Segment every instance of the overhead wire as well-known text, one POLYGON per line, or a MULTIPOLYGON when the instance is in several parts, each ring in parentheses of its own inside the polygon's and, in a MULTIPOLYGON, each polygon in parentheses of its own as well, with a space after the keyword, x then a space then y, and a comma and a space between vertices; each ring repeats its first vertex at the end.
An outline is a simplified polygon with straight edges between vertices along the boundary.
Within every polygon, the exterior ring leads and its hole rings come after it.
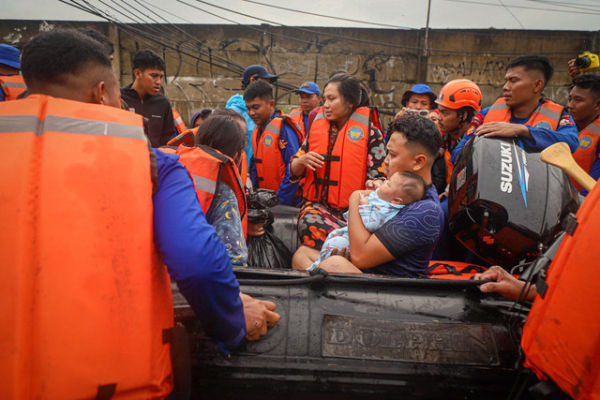
MULTIPOLYGON (((319 31, 307 28, 289 26, 275 21, 259 17, 217 5, 216 5, 204 0, 194 0, 197 2, 229 12, 249 18, 283 27, 288 29, 337 38, 348 41, 353 41, 362 43, 378 45, 390 47, 422 51, 422 46, 415 46, 403 45, 395 43, 376 41, 356 38, 349 36, 340 35, 333 33, 319 31)), ((472 51, 445 49, 438 49, 432 48, 428 51, 441 53, 476 54, 480 54, 480 52, 472 51)), ((519 52, 493 52, 497 55, 511 55, 520 54, 519 52)), ((547 54, 569 54, 565 52, 555 53, 544 53, 547 54)), ((179 2, 184 2, 181 0, 176 0, 179 2)), ((450 2, 455 0, 446 0, 450 2)), ((488 5, 490 3, 484 3, 488 5)))
MULTIPOLYGON (((84 6, 76 7, 80 9, 80 10, 88 12, 115 24, 124 30, 142 37, 151 42, 165 47, 166 48, 176 51, 180 51, 184 54, 204 62, 209 62, 209 61, 201 58, 196 55, 185 52, 170 44, 160 40, 144 31, 128 24, 125 24, 109 14, 102 11, 91 5, 89 9, 84 6)), ((217 67, 234 72, 238 71, 225 66, 219 65, 218 63, 214 63, 217 67)), ((69 5, 72 3, 77 3, 77 0, 70 0, 70 2, 65 0, 57 0, 69 5)), ((79 0, 81 1, 90 4, 85 0, 79 0)))
POLYGON ((581 10, 594 11, 600 11, 600 7, 597 5, 595 6, 590 4, 574 3, 570 3, 558 1, 548 0, 528 0, 532 2, 546 4, 550 4, 559 7, 572 8, 581 10))
POLYGON ((373 26, 377 26, 389 28, 406 29, 415 29, 410 27, 382 23, 370 21, 359 20, 346 18, 342 17, 323 14, 316 13, 305 10, 299 10, 286 7, 280 6, 273 4, 263 3, 258 1, 252 0, 241 0, 243 1, 267 7, 279 9, 287 11, 299 13, 321 17, 336 20, 348 22, 352 22, 364 24, 373 26))
MULTIPOLYGON (((384 42, 360 39, 350 37, 327 32, 320 31, 304 28, 290 27, 275 21, 269 20, 219 6, 206 1, 196 0, 197 2, 211 6, 232 13, 263 22, 271 23, 284 28, 303 31, 320 36, 326 36, 347 40, 357 41, 370 44, 374 44, 391 47, 419 51, 423 48, 416 46, 402 45, 395 43, 384 42)), ((182 0, 175 0, 178 2, 187 6, 208 14, 235 24, 244 26, 264 34, 264 30, 249 26, 212 12, 182 0)), ((476 51, 445 49, 437 49, 433 48, 429 50, 438 53, 479 54, 481 53, 476 51)), ((278 36, 283 36, 287 39, 299 41, 308 45, 319 45, 313 41, 309 41, 292 36, 282 34, 278 32, 271 32, 269 33, 278 36)), ((494 52, 494 55, 512 55, 519 54, 519 52, 494 52)), ((544 52, 543 54, 549 55, 554 54, 570 54, 570 52, 544 52)), ((347 51, 347 48, 342 48, 335 46, 344 52, 347 51)), ((332 48, 332 44, 328 44, 328 47, 332 48)), ((488 2, 483 4, 490 5, 488 2)), ((481 33, 485 35, 490 33, 481 33)), ((499 4, 493 4, 499 6, 499 4)))
MULTIPOLYGON (((141 32, 140 29, 133 28, 129 26, 125 25, 126 26, 120 25, 125 29, 133 32, 145 37, 153 42, 158 44, 166 48, 176 51, 180 51, 180 48, 171 45, 162 41, 158 40, 154 37, 150 36, 146 33, 141 32)), ((236 68, 227 67, 213 61, 212 63, 216 66, 222 69, 227 70, 236 74, 237 75, 241 74, 242 69, 241 65, 236 68)), ((210 60, 203 59, 191 53, 183 51, 182 54, 186 55, 193 58, 206 63, 210 63, 212 61, 210 60)), ((295 87, 291 85, 285 84, 284 82, 280 82, 280 86, 284 89, 290 90, 291 91, 295 89, 295 87)), ((487 69, 485 68, 479 68, 470 66, 468 69, 471 71, 482 71, 487 69)), ((445 65, 430 63, 430 65, 441 67, 447 67, 445 65)), ((193 48, 193 52, 197 52, 201 49, 193 48)), ((259 32, 264 33, 265 30, 257 29, 259 32)), ((398 57, 393 56, 389 56, 392 60, 398 57)), ((88 1, 82 0, 87 4, 91 6, 88 1)), ((58 0, 64 3, 71 5, 71 4, 64 2, 66 1, 58 0)), ((347 49, 337 47, 343 51, 347 49)), ((103 18, 106 19, 110 22, 110 18, 103 18)), ((237 25, 243 25, 240 23, 236 22, 237 25)), ((87 9, 83 9, 83 11, 90 11, 87 9)), ((370 53, 364 53, 370 55, 373 53, 369 52, 370 53)), ((185 2, 179 1, 187 5, 185 2)), ((217 56, 214 60, 218 60, 217 56)), ((97 11, 99 9, 93 8, 97 11)), ((115 22, 121 23, 119 22, 115 20, 115 22)), ((185 58, 182 60, 185 62, 185 58)), ((510 54, 515 54, 513 53, 507 53, 510 54)))
MULTIPOLYGON (((301 14, 306 14, 318 16, 337 20, 348 21, 354 21, 367 24, 371 24, 375 26, 392 27, 409 30, 418 30, 418 29, 410 27, 377 23, 365 21, 357 20, 353 20, 341 17, 331 16, 294 9, 261 2, 253 0, 241 0, 251 3, 273 8, 280 9, 301 14)), ((462 34, 477 35, 489 35, 489 32, 482 32, 462 30, 461 31, 462 34)), ((546 2, 545 0, 528 0, 533 1, 546 2)), ((550 3, 556 3, 553 1, 547 1, 550 3)), ((494 4, 485 3, 491 5, 496 5, 494 4)))
MULTIPOLYGON (((133 0, 142 7, 149 11, 161 19, 172 28, 190 39, 191 41, 196 43, 200 47, 191 47, 191 44, 184 42, 183 45, 190 48, 194 51, 197 51, 213 59, 227 64, 233 68, 239 70, 240 75, 243 71, 243 67, 238 64, 231 61, 227 59, 214 55, 210 52, 203 51, 201 47, 203 44, 190 34, 176 25, 170 22, 159 14, 154 11, 150 8, 145 6, 138 0, 133 0)), ((144 13, 142 14, 152 21, 160 26, 162 24, 156 20, 152 17, 144 13)), ((129 4, 127 0, 122 1, 136 10, 138 9, 129 4)), ((166 31, 163 33, 171 33, 166 31)))
MULTIPOLYGON (((515 5, 511 4, 510 7, 514 8, 530 10, 538 10, 550 12, 570 13, 577 14, 582 14, 587 15, 591 14, 595 15, 600 13, 591 12, 575 11, 560 9, 554 9, 543 7, 535 7, 531 6, 515 5)), ((445 0, 443 1, 451 2, 471 4, 488 6, 495 7, 502 7, 502 5, 500 4, 489 3, 480 1, 472 0, 445 0)))
MULTIPOLYGON (((76 7, 83 11, 89 12, 93 14, 116 24, 123 30, 133 33, 146 39, 145 41, 160 45, 166 48, 180 53, 194 59, 207 63, 212 64, 222 69, 230 71, 239 76, 244 69, 236 64, 237 68, 233 68, 230 66, 220 64, 212 60, 204 59, 195 54, 191 53, 173 45, 160 40, 151 34, 131 25, 123 23, 109 14, 95 7, 85 0, 80 0, 88 5, 88 8, 80 6, 76 7)), ((295 86, 284 82, 278 81, 277 86, 285 91, 285 93, 281 95, 285 95, 298 88, 295 86)), ((194 65, 182 57, 181 61, 190 65, 194 65)), ((58 0, 66 4, 71 5, 69 2, 62 0, 58 0)), ((102 2, 107 8, 112 9, 110 6, 102 2)), ((76 4, 77 4, 77 0, 70 0, 76 4)), ((199 49, 191 49, 196 53, 199 49)))
POLYGON ((522 29, 525 29, 524 25, 521 22, 516 16, 510 9, 508 6, 507 7, 503 1, 504 0, 498 0, 505 10, 515 19, 522 29))

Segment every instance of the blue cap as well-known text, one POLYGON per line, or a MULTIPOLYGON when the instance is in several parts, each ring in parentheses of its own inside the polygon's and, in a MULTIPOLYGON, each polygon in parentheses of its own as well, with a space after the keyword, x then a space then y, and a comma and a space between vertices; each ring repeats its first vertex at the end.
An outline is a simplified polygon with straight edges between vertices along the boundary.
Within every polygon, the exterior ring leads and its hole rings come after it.
POLYGON ((0 64, 3 64, 13 68, 19 69, 21 68, 20 61, 20 53, 18 49, 12 46, 5 44, 0 44, 0 64))
POLYGON ((297 88, 296 93, 316 94, 320 96, 320 90, 318 86, 315 82, 309 81, 302 83, 298 89, 297 88))
POLYGON ((416 84, 409 90, 412 92, 416 94, 424 94, 429 93, 434 94, 432 90, 428 85, 424 84, 416 84))
POLYGON ((408 101, 413 94, 428 94, 431 100, 431 105, 432 109, 438 108, 435 102, 437 96, 428 85, 424 84, 414 84, 411 89, 406 91, 403 95, 401 101, 402 106, 406 107, 408 101))
POLYGON ((251 65, 244 70, 242 77, 242 84, 245 88, 250 82, 250 78, 261 78, 270 80, 271 83, 277 80, 277 75, 273 75, 267 72, 267 70, 263 66, 259 65, 251 65))

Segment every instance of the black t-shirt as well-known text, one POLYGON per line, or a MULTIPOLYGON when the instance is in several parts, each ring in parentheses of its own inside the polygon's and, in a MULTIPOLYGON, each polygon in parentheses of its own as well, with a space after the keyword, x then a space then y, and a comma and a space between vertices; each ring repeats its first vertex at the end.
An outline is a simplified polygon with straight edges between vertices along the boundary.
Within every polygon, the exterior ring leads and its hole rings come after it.
POLYGON ((150 140, 152 147, 159 147, 165 145, 176 131, 171 106, 169 100, 160 93, 153 96, 147 96, 142 100, 136 91, 132 89, 130 85, 121 89, 121 99, 127 103, 129 110, 141 115, 144 117, 144 124, 147 129, 147 134, 150 140))

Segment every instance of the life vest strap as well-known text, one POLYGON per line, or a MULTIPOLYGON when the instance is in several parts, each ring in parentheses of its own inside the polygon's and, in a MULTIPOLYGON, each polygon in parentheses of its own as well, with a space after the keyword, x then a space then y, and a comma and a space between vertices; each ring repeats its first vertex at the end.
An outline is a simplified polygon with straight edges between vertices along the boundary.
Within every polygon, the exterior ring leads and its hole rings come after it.
POLYGON ((110 383, 112 384, 100 385, 99 384, 98 389, 97 394, 95 398, 97 400, 110 400, 114 395, 116 391, 116 388, 117 384, 115 383, 110 383))
POLYGON ((162 343, 165 344, 169 344, 173 342, 173 328, 167 328, 162 330, 162 343))
POLYGON ((314 179, 315 183, 320 184, 322 184, 332 186, 336 186, 338 185, 338 181, 331 180, 323 178, 315 177, 314 179))
POLYGON ((319 155, 323 156, 325 161, 334 161, 338 162, 341 160, 340 156, 334 155, 325 154, 321 154, 319 155))
POLYGON ((255 158, 255 157, 253 158, 255 163, 263 163, 263 160, 261 159, 255 158))
POLYGON ((434 275, 438 274, 443 275, 450 274, 459 276, 465 274, 467 274, 473 271, 479 273, 483 273, 486 269, 480 266, 472 265, 470 264, 466 266, 459 271, 455 266, 448 263, 438 263, 431 264, 426 270, 427 275, 434 275), (434 271, 442 266, 447 272, 440 271, 434 272, 434 271))

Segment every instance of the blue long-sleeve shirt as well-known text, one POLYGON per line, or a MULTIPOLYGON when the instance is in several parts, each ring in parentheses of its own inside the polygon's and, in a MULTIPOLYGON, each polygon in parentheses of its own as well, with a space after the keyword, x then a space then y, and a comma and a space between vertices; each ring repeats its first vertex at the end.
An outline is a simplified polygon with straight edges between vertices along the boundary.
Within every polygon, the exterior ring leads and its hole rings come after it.
POLYGON ((201 208, 189 174, 185 168, 178 162, 179 156, 154 149, 156 156, 158 171, 158 190, 153 197, 154 212, 153 217, 155 242, 173 279, 201 322, 204 329, 216 342, 221 351, 227 354, 240 345, 246 334, 246 328, 242 302, 239 296, 239 286, 234 275, 226 249, 213 228, 207 221, 201 208))
MULTIPOLYGON (((285 174, 281 184, 277 193, 281 205, 297 206, 301 200, 301 196, 297 196, 299 190, 299 186, 298 182, 290 182, 289 167, 291 158, 296 154, 300 147, 298 137, 293 128, 285 122, 283 122, 279 138, 279 143, 276 143, 279 147, 285 166, 285 174)), ((251 161, 250 174, 253 186, 255 188, 259 187, 255 162, 251 161)), ((278 114, 274 113, 269 121, 276 117, 278 114)), ((262 136, 262 129, 260 133, 262 136)))
POLYGON ((245 152, 247 156, 248 166, 250 169, 251 160, 253 155, 252 144, 252 133, 256 125, 250 117, 248 113, 246 103, 241 94, 236 94, 229 99, 226 104, 226 108, 234 110, 241 114, 244 118, 246 123, 247 135, 247 142, 245 152))
MULTIPOLYGON (((596 155, 594 163, 593 163, 591 168, 588 172, 591 177, 595 180, 596 180, 600 179, 600 146, 599 144, 596 151, 596 155)), ((582 189, 580 193, 584 196, 587 196, 588 192, 586 189, 582 189)))
MULTIPOLYGON (((559 125, 556 131, 544 128, 527 126, 533 139, 523 137, 522 139, 525 149, 533 151, 540 151, 553 144, 559 142, 566 142, 569 146, 572 152, 575 152, 579 144, 578 132, 571 116, 564 110, 560 119, 559 125)), ((485 117, 490 109, 489 106, 480 112, 473 120, 478 122, 471 124, 468 130, 452 152, 451 158, 451 162, 455 163, 462 149, 466 143, 472 136, 473 132, 482 124, 485 117)), ((525 125, 529 118, 516 118, 511 116, 510 122, 512 123, 525 125)))

